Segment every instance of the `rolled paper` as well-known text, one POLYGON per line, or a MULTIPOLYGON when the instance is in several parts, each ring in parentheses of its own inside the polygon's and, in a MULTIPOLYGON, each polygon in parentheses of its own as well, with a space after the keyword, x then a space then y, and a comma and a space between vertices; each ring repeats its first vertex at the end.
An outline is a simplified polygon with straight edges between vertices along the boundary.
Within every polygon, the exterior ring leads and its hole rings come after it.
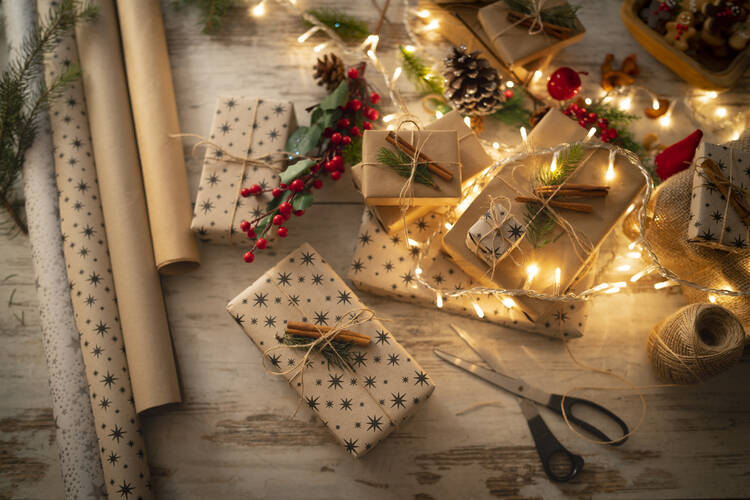
MULTIPOLYGON (((40 113, 35 141, 25 154, 23 172, 23 186, 32 260, 39 304, 42 343, 46 357, 53 414, 55 421, 55 433, 64 487, 63 494, 67 500, 101 495, 104 485, 102 467, 96 452, 97 442, 91 406, 88 396, 86 377, 74 319, 64 262, 61 258, 63 242, 60 232, 55 229, 58 225, 57 189, 54 179, 53 150, 47 117, 40 113)), ((32 37, 35 27, 35 11, 33 2, 8 2, 4 7, 6 30, 11 59, 18 55, 24 42, 32 37)), ((34 81, 33 88, 40 82, 34 81)))
POLYGON ((521 239, 525 232, 525 227, 515 217, 508 213, 508 206, 498 202, 493 204, 490 209, 473 224, 467 233, 466 240, 466 246, 490 266, 494 266, 499 261, 506 256, 507 252, 521 239))
POLYGON ((177 374, 159 275, 155 265, 142 182, 129 104, 113 0, 93 0, 99 14, 95 20, 75 27, 82 72, 84 92, 87 104, 104 219, 108 232, 109 248, 122 328, 137 412, 181 400, 177 374))
POLYGON ((168 275, 180 274, 198 267, 200 260, 195 236, 190 229, 192 210, 184 159, 180 139, 176 136, 180 130, 160 3, 152 0, 118 0, 117 5, 128 86, 140 157, 156 266, 160 273, 168 275))
MULTIPOLYGON (((239 226, 243 220, 253 221, 266 212, 266 206, 273 198, 271 191, 246 198, 240 196, 241 189, 258 183, 264 190, 276 187, 280 182, 278 174, 286 165, 286 159, 278 155, 284 151, 287 137, 297 123, 292 102, 234 96, 218 97, 218 101, 207 146, 191 227, 198 234, 201 241, 229 244, 244 244, 248 239, 239 226), (263 160, 268 166, 260 166, 253 161, 269 156, 263 160)), ((271 240, 275 231, 267 231, 265 238, 271 240)))
MULTIPOLYGON (((50 105, 50 117, 55 153, 55 174, 59 196, 60 226, 67 243, 63 248, 68 278, 71 284, 71 297, 87 379, 96 432, 99 444, 96 448, 100 457, 108 498, 117 498, 125 491, 130 491, 135 497, 150 498, 150 473, 138 415, 132 400, 132 391, 119 318, 94 158, 92 153, 85 99, 80 81, 66 86, 64 96, 50 105)), ((45 74, 49 83, 70 64, 78 65, 78 52, 73 36, 64 39, 45 62, 45 74)), ((40 7, 51 6, 54 0, 39 0, 40 7)))

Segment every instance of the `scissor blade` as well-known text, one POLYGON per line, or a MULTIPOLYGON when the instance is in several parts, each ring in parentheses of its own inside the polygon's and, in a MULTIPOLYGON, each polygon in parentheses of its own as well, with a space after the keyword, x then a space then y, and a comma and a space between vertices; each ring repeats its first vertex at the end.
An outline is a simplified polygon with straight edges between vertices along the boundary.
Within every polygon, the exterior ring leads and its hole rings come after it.
POLYGON ((488 364, 491 368, 500 373, 504 371, 502 368, 499 358, 496 353, 489 348, 485 343, 480 343, 471 334, 454 324, 450 324, 450 325, 460 338, 466 342, 472 350, 476 352, 484 362, 488 364))
POLYGON ((519 405, 524 416, 528 420, 529 420, 539 415, 538 409, 534 403, 526 399, 518 399, 519 405))
POLYGON ((445 352, 438 349, 434 349, 434 353, 440 358, 500 388, 513 394, 536 402, 545 406, 549 400, 550 395, 532 387, 528 386, 525 382, 485 368, 445 352))

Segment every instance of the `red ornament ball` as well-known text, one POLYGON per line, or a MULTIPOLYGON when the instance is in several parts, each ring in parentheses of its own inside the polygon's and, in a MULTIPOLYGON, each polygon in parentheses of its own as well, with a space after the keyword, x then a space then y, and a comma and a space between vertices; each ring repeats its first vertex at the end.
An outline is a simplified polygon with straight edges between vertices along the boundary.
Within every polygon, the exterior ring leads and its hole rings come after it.
POLYGON ((288 229, 285 227, 282 226, 277 229, 277 234, 278 236, 283 238, 287 236, 288 234, 288 229))
POLYGON ((267 246, 267 240, 264 238, 259 238, 256 243, 256 248, 261 249, 261 250, 266 248, 267 246))
POLYGON ((249 263, 253 262, 254 258, 254 254, 252 252, 248 251, 243 255, 244 262, 249 263))
POLYGON ((547 83, 547 88, 550 96, 557 100, 563 101, 568 100, 577 95, 581 87, 581 80, 578 72, 568 67, 561 67, 552 73, 547 83))
POLYGON ((349 78, 354 79, 358 78, 359 76, 358 72, 356 68, 350 68, 347 74, 349 78))

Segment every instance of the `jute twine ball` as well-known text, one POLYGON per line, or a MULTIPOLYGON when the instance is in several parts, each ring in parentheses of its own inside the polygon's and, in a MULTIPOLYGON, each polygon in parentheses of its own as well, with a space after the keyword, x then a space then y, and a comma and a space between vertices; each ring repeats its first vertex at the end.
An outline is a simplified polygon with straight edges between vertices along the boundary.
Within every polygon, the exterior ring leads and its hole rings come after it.
POLYGON ((652 330, 647 341, 647 353, 653 367, 659 378, 667 382, 678 384, 693 384, 703 381, 724 371, 737 362, 742 355, 745 343, 745 332, 737 317, 723 307, 716 305, 699 303, 686 306, 656 325, 652 330))

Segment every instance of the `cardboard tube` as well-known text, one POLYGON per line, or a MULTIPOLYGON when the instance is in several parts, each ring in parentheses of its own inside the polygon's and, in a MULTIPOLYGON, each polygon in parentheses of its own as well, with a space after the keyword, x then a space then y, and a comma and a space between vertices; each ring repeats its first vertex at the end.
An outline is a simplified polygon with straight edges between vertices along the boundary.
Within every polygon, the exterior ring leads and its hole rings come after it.
POLYGON ((137 412, 181 400, 176 369, 159 275, 155 265, 134 131, 131 116, 115 13, 114 0, 93 0, 99 11, 96 20, 77 26, 76 33, 99 185, 122 327, 137 412))
POLYGON ((199 254, 194 234, 190 228, 192 209, 182 148, 180 138, 169 137, 180 132, 160 3, 153 0, 120 0, 117 4, 129 92, 140 157, 156 266, 160 273, 167 275, 179 274, 198 268, 199 254))

